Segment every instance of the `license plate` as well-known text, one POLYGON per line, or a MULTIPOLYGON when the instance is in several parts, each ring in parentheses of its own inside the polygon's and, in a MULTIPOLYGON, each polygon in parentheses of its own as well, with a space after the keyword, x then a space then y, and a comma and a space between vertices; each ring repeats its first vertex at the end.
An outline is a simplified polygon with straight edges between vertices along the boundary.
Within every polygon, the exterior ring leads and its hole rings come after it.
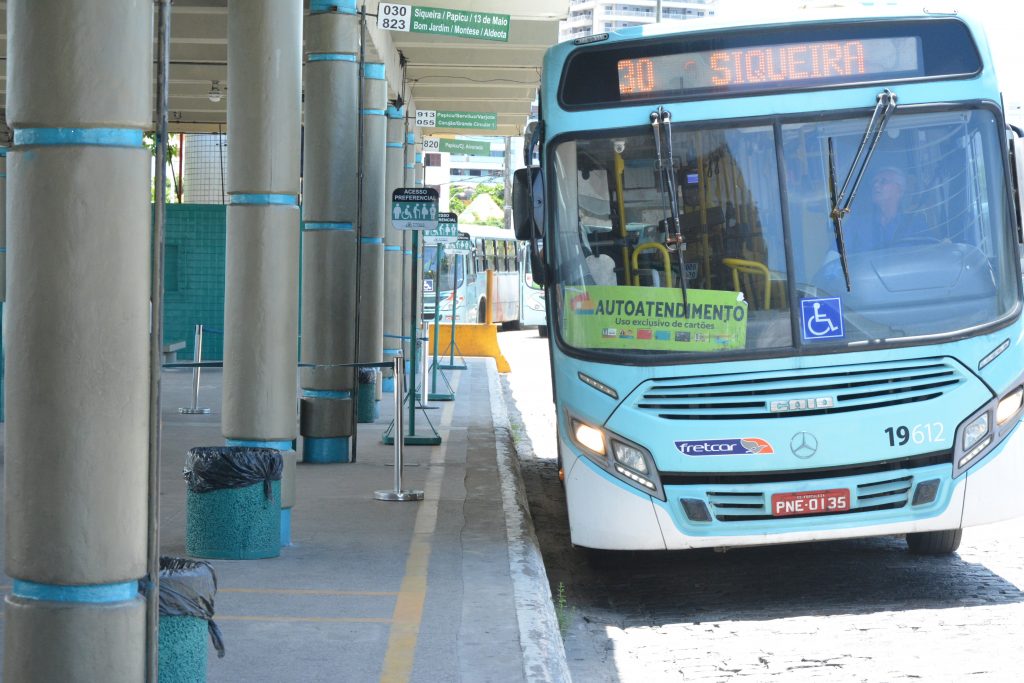
POLYGON ((799 515, 830 513, 848 511, 850 507, 850 491, 846 489, 831 489, 814 491, 772 494, 771 507, 772 515, 776 517, 799 515))

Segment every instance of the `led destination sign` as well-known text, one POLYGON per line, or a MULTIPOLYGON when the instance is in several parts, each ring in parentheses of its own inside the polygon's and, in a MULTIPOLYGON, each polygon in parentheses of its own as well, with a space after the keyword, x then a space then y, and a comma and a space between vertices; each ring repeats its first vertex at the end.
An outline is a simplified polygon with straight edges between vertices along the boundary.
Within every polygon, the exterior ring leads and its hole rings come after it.
POLYGON ((683 94, 738 89, 783 89, 806 84, 846 83, 884 78, 906 78, 923 74, 919 39, 912 37, 885 38, 791 43, 622 59, 618 61, 618 87, 621 98, 652 97, 673 93, 683 94))
POLYGON ((681 102, 703 99, 745 97, 759 94, 853 87, 868 84, 897 85, 901 83, 973 78, 982 72, 982 58, 965 23, 956 17, 809 23, 776 27, 684 32, 634 39, 615 38, 575 47, 567 56, 559 82, 558 105, 568 111, 602 107, 633 106, 641 102, 681 102))

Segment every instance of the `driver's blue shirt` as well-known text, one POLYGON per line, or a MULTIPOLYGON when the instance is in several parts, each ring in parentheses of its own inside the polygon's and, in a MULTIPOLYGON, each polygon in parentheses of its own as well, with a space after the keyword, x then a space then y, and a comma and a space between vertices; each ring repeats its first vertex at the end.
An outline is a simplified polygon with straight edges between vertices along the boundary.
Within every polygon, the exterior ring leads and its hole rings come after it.
POLYGON ((868 213, 861 221, 855 210, 843 224, 844 240, 847 252, 852 253, 870 251, 888 247, 900 241, 917 237, 926 237, 930 236, 926 225, 918 212, 898 213, 888 224, 883 222, 877 211, 868 213))

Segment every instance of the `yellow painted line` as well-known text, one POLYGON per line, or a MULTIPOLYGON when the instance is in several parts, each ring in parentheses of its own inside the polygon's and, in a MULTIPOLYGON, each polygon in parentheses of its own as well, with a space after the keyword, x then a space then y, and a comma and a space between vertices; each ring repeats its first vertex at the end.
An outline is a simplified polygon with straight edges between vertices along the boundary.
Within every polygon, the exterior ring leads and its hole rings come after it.
POLYGON ((424 488, 424 499, 418 510, 404 575, 394 610, 387 649, 384 657, 380 682, 385 683, 406 683, 411 677, 427 588, 427 577, 433 537, 437 522, 439 496, 444 473, 443 464, 446 456, 447 439, 431 453, 431 466, 424 488))
POLYGON ((300 595, 353 597, 392 597, 398 595, 398 592, 372 591, 351 591, 329 590, 305 589, 245 588, 218 588, 218 593, 263 594, 300 595))
POLYGON ((262 615, 228 615, 214 614, 214 621, 265 622, 306 623, 382 623, 386 624, 392 622, 392 618, 376 617, 309 617, 262 615))

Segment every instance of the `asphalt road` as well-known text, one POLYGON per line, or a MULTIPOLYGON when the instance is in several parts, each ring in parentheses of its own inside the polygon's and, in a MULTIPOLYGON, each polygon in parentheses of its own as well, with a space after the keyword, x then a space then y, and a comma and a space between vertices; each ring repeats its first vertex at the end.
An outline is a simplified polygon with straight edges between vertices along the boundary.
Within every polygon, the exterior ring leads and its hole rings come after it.
POLYGON ((564 497, 555 466, 554 414, 549 383, 547 343, 534 329, 500 332, 499 342, 513 369, 503 380, 531 509, 552 590, 573 678, 578 683, 615 682, 762 680, 897 681, 1020 681, 1024 670, 1024 519, 966 530, 959 553, 950 557, 922 557, 909 554, 901 537, 893 537, 731 550, 727 552, 618 553, 597 562, 569 543, 564 497))

